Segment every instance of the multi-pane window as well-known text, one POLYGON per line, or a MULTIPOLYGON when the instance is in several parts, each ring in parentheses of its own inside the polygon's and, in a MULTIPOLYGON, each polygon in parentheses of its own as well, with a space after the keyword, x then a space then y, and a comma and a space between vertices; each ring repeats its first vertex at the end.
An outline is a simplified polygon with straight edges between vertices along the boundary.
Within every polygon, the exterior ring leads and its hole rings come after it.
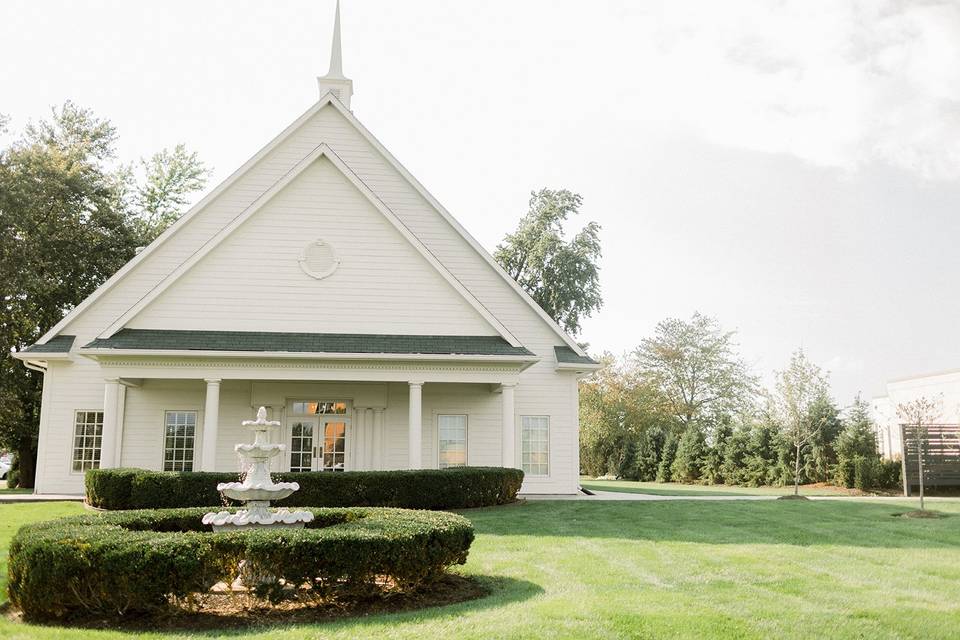
POLYGON ((549 474, 549 416, 521 416, 521 456, 522 468, 526 475, 545 476, 549 474))
POLYGON ((164 462, 163 467, 164 471, 193 471, 194 449, 197 415, 196 411, 166 411, 165 416, 165 429, 164 462))
POLYGON ((341 401, 314 402, 308 401, 298 401, 292 403, 292 413, 295 415, 322 415, 335 414, 339 415, 346 414, 346 403, 341 401))
POLYGON ((438 415, 439 468, 444 468, 465 466, 467 459, 467 415, 438 415))
POLYGON ((101 453, 101 447, 103 420, 103 411, 75 411, 75 420, 74 441, 72 461, 72 470, 79 472, 99 468, 101 453))
POLYGON ((308 471, 312 470, 314 423, 309 419, 305 420, 296 420, 291 423, 291 450, 290 471, 295 472, 308 471))

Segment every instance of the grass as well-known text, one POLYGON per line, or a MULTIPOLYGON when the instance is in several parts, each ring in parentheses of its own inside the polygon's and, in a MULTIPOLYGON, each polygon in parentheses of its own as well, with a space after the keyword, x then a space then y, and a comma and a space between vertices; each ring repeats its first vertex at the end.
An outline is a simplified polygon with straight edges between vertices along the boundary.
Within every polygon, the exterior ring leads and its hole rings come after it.
POLYGON ((0 480, 0 495, 11 494, 27 494, 32 493, 33 489, 12 488, 8 488, 6 480, 0 480))
MULTIPOLYGON (((494 590, 491 596, 476 601, 421 611, 372 616, 324 624, 212 631, 203 636, 275 639, 376 637, 381 638, 733 638, 956 638, 960 620, 960 501, 939 501, 935 508, 952 516, 931 521, 891 517, 916 507, 911 502, 827 501, 692 501, 640 502, 541 502, 464 512, 476 525, 478 536, 463 572, 482 576, 494 590)), ((19 523, 80 511, 80 504, 0 505, 0 542, 5 546, 19 523)), ((0 638, 122 638, 126 633, 31 626, 0 620, 0 638)), ((149 632, 144 638, 188 637, 149 632)))
MULTIPOLYGON (((775 496, 793 494, 793 487, 750 487, 719 485, 688 485, 671 483, 641 482, 622 480, 594 479, 582 476, 581 485, 590 491, 608 491, 666 496, 775 496)), ((809 496, 844 496, 852 494, 849 490, 836 487, 815 485, 801 486, 799 494, 809 496)))

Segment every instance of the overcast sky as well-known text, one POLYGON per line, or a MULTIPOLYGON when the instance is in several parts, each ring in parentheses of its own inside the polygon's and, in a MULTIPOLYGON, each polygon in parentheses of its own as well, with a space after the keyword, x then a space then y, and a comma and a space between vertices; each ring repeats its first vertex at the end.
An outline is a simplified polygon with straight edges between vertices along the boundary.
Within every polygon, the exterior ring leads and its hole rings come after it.
MULTIPOLYGON (((628 2, 343 0, 344 71, 355 82, 354 113, 467 228, 491 251, 525 211, 529 191, 543 186, 575 190, 584 196, 583 219, 602 223, 604 309, 586 323, 582 336, 595 352, 631 350, 663 317, 707 313, 738 332, 743 354, 762 376, 782 366, 799 345, 830 372, 838 401, 881 393, 886 379, 960 366, 960 2, 769 2, 628 2)), ((327 69, 334 0, 271 2, 64 2, 4 0, 0 6, 0 112, 11 116, 14 130, 69 98, 116 123, 122 157, 129 161, 183 141, 213 167, 215 186, 317 99, 316 77, 327 69)))

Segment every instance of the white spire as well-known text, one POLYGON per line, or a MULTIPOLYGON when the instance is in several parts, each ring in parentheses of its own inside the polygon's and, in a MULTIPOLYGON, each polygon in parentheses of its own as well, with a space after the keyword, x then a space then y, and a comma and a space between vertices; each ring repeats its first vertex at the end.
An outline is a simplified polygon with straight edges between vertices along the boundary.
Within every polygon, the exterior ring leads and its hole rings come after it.
POLYGON ((340 5, 339 0, 336 1, 335 16, 333 35, 329 69, 326 77, 343 78, 342 63, 341 37, 340 18, 340 5))
POLYGON ((328 92, 332 92, 349 110, 353 90, 352 81, 343 75, 342 64, 341 34, 340 21, 340 11, 339 0, 337 0, 336 7, 329 69, 326 75, 317 78, 321 97, 328 92))

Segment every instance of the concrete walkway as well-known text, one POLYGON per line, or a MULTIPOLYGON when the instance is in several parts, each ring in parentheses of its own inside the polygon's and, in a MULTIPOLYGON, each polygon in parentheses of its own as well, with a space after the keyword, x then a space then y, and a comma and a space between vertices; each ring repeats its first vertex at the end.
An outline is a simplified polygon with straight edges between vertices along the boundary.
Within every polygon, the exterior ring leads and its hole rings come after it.
POLYGON ((72 494, 41 494, 41 495, 25 493, 12 493, 0 492, 0 504, 21 503, 50 502, 62 501, 83 502, 85 496, 72 494))
MULTIPOLYGON (((530 500, 593 501, 666 501, 688 500, 699 501, 776 500, 779 495, 662 495, 606 491, 594 491, 594 495, 588 495, 581 493, 570 495, 520 494, 520 498, 530 500)), ((916 497, 906 498, 902 496, 853 496, 837 495, 835 496, 806 496, 811 500, 823 500, 890 501, 916 500, 916 497)), ((960 501, 960 498, 950 497, 935 497, 927 496, 925 500, 934 502, 943 501, 960 501)))
POLYGON ((645 501, 696 500, 719 501, 742 500, 768 500, 777 499, 777 495, 662 495, 622 492, 595 491, 593 496, 581 493, 570 495, 522 494, 518 497, 529 500, 552 500, 575 501, 645 501))

